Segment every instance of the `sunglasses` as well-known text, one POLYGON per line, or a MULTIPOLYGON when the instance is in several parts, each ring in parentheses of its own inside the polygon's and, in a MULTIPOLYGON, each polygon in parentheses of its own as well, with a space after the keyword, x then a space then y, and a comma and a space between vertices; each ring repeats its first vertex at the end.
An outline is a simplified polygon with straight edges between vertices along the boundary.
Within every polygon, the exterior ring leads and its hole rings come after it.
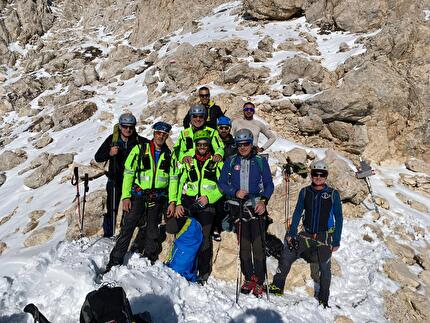
POLYGON ((323 172, 311 172, 311 176, 313 177, 317 177, 326 178, 328 174, 323 172))
POLYGON ((121 128, 126 129, 133 130, 134 128, 134 126, 122 125, 121 124, 121 128))
POLYGON ((205 98, 209 98, 210 96, 209 92, 208 94, 199 94, 199 97, 205 98))
POLYGON ((248 147, 252 144, 248 142, 243 142, 245 143, 238 143, 237 146, 239 148, 244 147, 248 147))
POLYGON ((246 107, 242 109, 244 110, 242 111, 247 112, 255 112, 255 108, 251 107, 246 107))
POLYGON ((192 118, 195 119, 205 119, 204 115, 192 115, 192 118))
POLYGON ((221 130, 228 130, 226 131, 230 130, 230 127, 228 126, 218 126, 218 129, 221 130))
POLYGON ((161 137, 167 137, 168 135, 168 133, 161 131, 154 131, 154 134, 161 137))
POLYGON ((200 148, 204 148, 209 147, 209 144, 207 143, 197 143, 196 146, 200 148))

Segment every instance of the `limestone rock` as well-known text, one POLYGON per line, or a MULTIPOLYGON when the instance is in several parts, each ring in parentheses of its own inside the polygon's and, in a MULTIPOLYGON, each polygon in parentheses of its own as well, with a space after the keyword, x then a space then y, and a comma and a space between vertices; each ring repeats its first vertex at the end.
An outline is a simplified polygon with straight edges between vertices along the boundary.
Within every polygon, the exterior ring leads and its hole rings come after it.
POLYGON ((430 164, 425 162, 425 161, 412 158, 412 159, 407 160, 405 164, 406 168, 412 171, 416 172, 420 172, 430 174, 430 164))
POLYGON ((246 14, 254 18, 258 19, 281 20, 287 20, 295 16, 304 14, 302 8, 306 0, 291 0, 287 1, 267 0, 245 0, 243 3, 243 7, 246 14))
POLYGON ((215 278, 220 279, 227 281, 231 281, 234 280, 236 273, 236 263, 237 253, 236 249, 237 243, 237 239, 235 234, 231 232, 222 232, 222 241, 219 243, 215 243, 213 248, 214 252, 213 267, 213 271, 212 273, 215 278))
POLYGON ((298 120, 298 127, 301 133, 308 134, 312 134, 319 133, 323 128, 324 124, 320 117, 317 115, 309 115, 311 116, 300 117, 298 120))
POLYGON ((5 242, 1 241, 0 242, 0 257, 4 252, 4 250, 5 252, 7 248, 7 244, 5 242))
POLYGON ((321 83, 323 88, 327 88, 327 86, 333 83, 334 79, 330 72, 328 71, 317 62, 300 56, 295 56, 284 61, 281 74, 283 84, 291 83, 300 79, 311 81, 317 83, 321 83))
POLYGON ((326 162, 329 168, 329 175, 328 180, 329 184, 338 190, 340 194, 342 201, 349 201, 356 205, 360 204, 363 200, 367 197, 368 193, 366 185, 363 180, 360 180, 356 178, 355 174, 345 161, 337 157, 336 152, 332 150, 328 150, 326 154, 326 162))
POLYGON ((95 67, 91 65, 87 65, 82 69, 79 70, 74 73, 73 78, 74 85, 78 87, 86 85, 91 84, 99 79, 98 73, 96 72, 95 67))
POLYGON ((60 130, 71 127, 84 121, 88 120, 97 110, 97 105, 93 102, 78 102, 56 109, 52 117, 55 125, 55 130, 60 130))
POLYGON ((270 36, 266 36, 261 40, 259 41, 257 46, 258 48, 259 49, 265 52, 271 52, 273 51, 273 47, 274 41, 270 36))
POLYGON ((39 245, 46 243, 49 239, 51 239, 55 231, 55 227, 51 226, 46 226, 46 227, 36 230, 24 241, 24 246, 27 247, 31 247, 39 245))
POLYGON ((415 252, 412 248, 408 246, 403 244, 399 244, 396 239, 392 236, 388 236, 390 237, 387 237, 385 242, 388 248, 391 252, 397 256, 405 263, 409 265, 411 265, 415 264, 415 252))
POLYGON ((424 213, 428 213, 429 212, 427 206, 415 200, 409 198, 403 194, 399 192, 397 192, 396 195, 396 197, 404 203, 417 210, 424 213))
POLYGON ((24 184, 31 188, 37 188, 49 182, 65 168, 73 162, 74 154, 61 154, 57 155, 44 153, 40 156, 41 158, 41 165, 30 175, 24 179, 24 184))
POLYGON ((36 221, 40 219, 46 212, 45 210, 36 210, 32 211, 29 215, 29 218, 34 221, 36 221))
POLYGON ((293 149, 289 151, 285 154, 285 158, 290 160, 290 162, 295 163, 301 163, 306 164, 307 160, 307 153, 304 149, 298 148, 293 148, 293 149))
POLYGON ((430 196, 430 176, 418 176, 420 175, 412 176, 404 174, 400 174, 400 182, 408 187, 413 190, 418 191, 428 196, 430 196))
POLYGON ((105 175, 105 170, 103 167, 103 163, 97 163, 93 160, 92 160, 89 165, 74 163, 68 167, 70 171, 66 176, 62 178, 62 182, 66 182, 70 181, 73 175, 74 169, 76 167, 78 167, 79 173, 80 181, 83 181, 87 172, 89 180, 90 181, 91 181, 105 175))
POLYGON ((53 138, 48 135, 44 136, 43 135, 40 139, 35 142, 34 142, 33 146, 38 149, 40 149, 47 146, 48 145, 53 141, 53 138))
POLYGON ((8 214, 1 218, 0 222, 0 226, 4 224, 10 220, 16 213, 18 209, 18 207, 17 207, 8 214))
POLYGON ((240 63, 235 65, 225 72, 224 77, 224 83, 236 83, 243 79, 248 80, 256 80, 270 76, 270 72, 268 68, 255 68, 249 67, 249 63, 243 62, 245 63, 240 63))
POLYGON ((420 284, 417 276, 409 271, 408 267, 403 263, 393 259, 388 259, 384 264, 384 270, 387 274, 389 278, 399 283, 400 285, 415 288, 419 287, 420 284))
POLYGON ((108 57, 103 62, 100 66, 99 71, 99 76, 101 80, 107 80, 115 76, 124 72, 124 68, 128 65, 142 59, 146 56, 146 52, 139 49, 134 48, 130 46, 123 45, 119 45, 109 52, 108 57))
POLYGON ((31 220, 22 231, 25 234, 32 231, 38 226, 39 222, 37 221, 31 220))
POLYGON ((20 149, 16 149, 18 150, 12 151, 8 150, 3 152, 0 156, 0 171, 4 171, 9 170, 17 166, 27 160, 27 154, 24 150, 20 149))
MULTIPOLYGON (((101 227, 102 219, 105 212, 106 202, 106 191, 103 189, 92 192, 87 195, 87 199, 85 212, 84 223, 84 236, 92 236, 98 233, 101 227)), ((66 234, 66 239, 70 240, 79 239, 79 227, 80 225, 77 220, 76 212, 76 206, 74 205, 66 210, 65 215, 67 219, 68 223, 68 228, 66 234)), ((118 222, 121 217, 120 213, 117 217, 118 222)))
POLYGON ((430 303, 429 298, 407 288, 401 288, 393 294, 387 293, 384 294, 384 301, 385 315, 388 320, 392 322, 425 322, 429 320, 430 316, 430 303))
POLYGON ((341 315, 337 315, 335 319, 335 323, 354 323, 354 321, 350 318, 346 316, 341 315))
POLYGON ((390 209, 390 205, 388 201, 384 198, 379 196, 376 196, 375 199, 376 204, 380 207, 384 208, 384 209, 388 210, 390 209))

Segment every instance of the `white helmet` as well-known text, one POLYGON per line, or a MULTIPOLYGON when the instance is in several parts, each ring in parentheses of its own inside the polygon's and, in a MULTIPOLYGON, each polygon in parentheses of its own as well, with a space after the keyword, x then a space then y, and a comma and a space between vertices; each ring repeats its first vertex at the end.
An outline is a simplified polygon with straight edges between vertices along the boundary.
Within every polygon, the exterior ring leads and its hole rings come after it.
POLYGON ((316 160, 312 162, 310 166, 311 170, 321 170, 328 171, 328 167, 325 161, 321 160, 316 160))

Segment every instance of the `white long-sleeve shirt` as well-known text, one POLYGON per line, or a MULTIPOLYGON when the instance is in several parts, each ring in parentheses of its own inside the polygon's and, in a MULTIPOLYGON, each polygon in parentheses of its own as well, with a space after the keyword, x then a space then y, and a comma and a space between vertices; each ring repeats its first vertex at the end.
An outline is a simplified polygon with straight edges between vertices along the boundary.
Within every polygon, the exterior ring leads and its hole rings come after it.
POLYGON ((276 138, 275 134, 271 130, 269 126, 260 121, 254 119, 250 120, 247 120, 243 118, 237 118, 232 121, 232 127, 231 132, 233 136, 237 130, 244 129, 248 129, 252 132, 254 140, 252 145, 257 146, 260 133, 263 133, 267 138, 267 140, 262 147, 265 150, 271 146, 275 142, 276 138))

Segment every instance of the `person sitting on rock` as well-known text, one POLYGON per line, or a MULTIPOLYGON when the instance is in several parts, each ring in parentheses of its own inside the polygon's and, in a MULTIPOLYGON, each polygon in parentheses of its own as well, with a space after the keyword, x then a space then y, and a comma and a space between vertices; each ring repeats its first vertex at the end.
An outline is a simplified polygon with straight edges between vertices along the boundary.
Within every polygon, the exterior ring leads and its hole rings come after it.
POLYGON ((328 304, 331 279, 331 259, 332 253, 337 251, 340 245, 343 222, 342 208, 340 196, 337 191, 326 184, 328 173, 328 169, 327 164, 323 161, 314 161, 311 165, 311 175, 312 185, 301 189, 293 216, 290 228, 286 235, 284 245, 285 245, 273 282, 269 287, 270 292, 277 295, 282 295, 286 279, 292 264, 299 258, 304 256, 317 259, 320 273, 319 281, 321 286, 318 295, 319 302, 326 308, 330 306, 328 304), (304 230, 297 235, 297 229, 302 216, 304 210, 303 221, 304 230))

